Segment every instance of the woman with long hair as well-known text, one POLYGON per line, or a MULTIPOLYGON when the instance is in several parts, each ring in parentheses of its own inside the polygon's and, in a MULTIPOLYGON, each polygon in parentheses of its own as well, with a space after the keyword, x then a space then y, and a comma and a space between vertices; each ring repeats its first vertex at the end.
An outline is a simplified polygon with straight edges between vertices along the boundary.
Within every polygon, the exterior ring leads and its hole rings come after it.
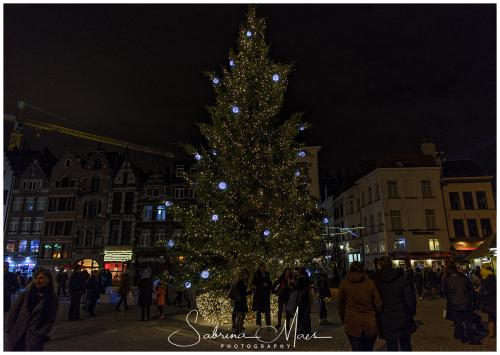
POLYGON ((243 331, 244 320, 247 312, 248 312, 247 296, 251 294, 253 290, 248 291, 248 285, 249 273, 248 269, 244 268, 240 271, 239 280, 236 285, 235 300, 235 309, 237 314, 236 325, 236 334, 241 334, 243 331))
POLYGON ((20 295, 10 310, 6 326, 6 351, 42 351, 45 344, 49 339, 49 334, 57 318, 58 305, 58 299, 55 292, 55 286, 53 277, 50 271, 46 269, 40 269, 36 273, 32 281, 25 292, 20 295))
MULTIPOLYGON (((275 283, 273 284, 272 289, 278 296, 278 322, 276 328, 281 328, 282 316, 283 312, 286 312, 285 307, 286 303, 287 303, 290 292, 289 283, 293 278, 293 274, 291 268, 286 267, 283 272, 275 283)), ((289 323, 289 319, 287 317, 287 323, 289 323)))

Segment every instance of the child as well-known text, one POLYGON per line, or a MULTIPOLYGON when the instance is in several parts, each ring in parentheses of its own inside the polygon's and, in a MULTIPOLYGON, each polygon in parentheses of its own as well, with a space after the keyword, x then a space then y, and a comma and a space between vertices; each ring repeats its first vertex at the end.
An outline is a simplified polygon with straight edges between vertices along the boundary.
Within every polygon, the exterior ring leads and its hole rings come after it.
POLYGON ((156 287, 155 290, 158 308, 160 317, 159 319, 162 320, 166 318, 163 314, 163 308, 165 304, 166 294, 166 289, 164 284, 160 281, 156 287))

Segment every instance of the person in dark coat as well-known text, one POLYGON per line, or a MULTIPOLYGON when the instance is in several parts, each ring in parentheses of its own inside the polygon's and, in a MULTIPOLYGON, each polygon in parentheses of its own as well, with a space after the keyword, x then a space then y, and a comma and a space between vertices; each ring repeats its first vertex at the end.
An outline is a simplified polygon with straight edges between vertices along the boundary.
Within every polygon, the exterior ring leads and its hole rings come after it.
POLYGON ((289 283, 292 278, 293 280, 293 274, 291 268, 286 267, 276 282, 272 285, 272 289, 274 290, 278 297, 278 322, 276 328, 280 328, 281 326, 283 312, 285 311, 285 306, 289 296, 290 292, 289 283))
POLYGON ((100 296, 100 289, 98 275, 99 277, 98 270, 93 270, 91 275, 87 281, 86 286, 86 291, 87 305, 86 309, 90 317, 96 316, 94 312, 98 300, 100 296))
MULTIPOLYGON (((417 290, 419 299, 423 299, 423 298, 424 276, 421 269, 419 268, 418 268, 415 274, 414 279, 414 283, 416 290, 417 290)), ((408 278, 404 277, 407 281, 408 283, 408 278)))
POLYGON ((81 298, 86 288, 86 282, 83 274, 81 271, 81 265, 76 265, 72 274, 69 279, 69 285, 70 303, 68 315, 68 321, 84 320, 80 318, 80 306, 81 298))
POLYGON ((57 318, 58 308, 58 299, 54 290, 55 285, 52 275, 49 270, 44 269, 40 269, 35 275, 32 283, 29 284, 28 289, 19 296, 10 311, 8 317, 5 329, 6 333, 6 338, 5 351, 42 351, 47 340, 49 340, 49 334, 57 318))
POLYGON ((16 274, 8 271, 9 267, 9 263, 4 261, 4 313, 8 312, 11 306, 12 296, 19 287, 19 286, 16 274))
POLYGON ((239 279, 236 283, 234 291, 234 298, 235 304, 234 308, 237 314, 235 334, 242 334, 244 330, 243 331, 244 321, 245 317, 248 311, 247 296, 251 294, 255 290, 247 290, 248 284, 249 273, 247 269, 243 268, 240 272, 239 279))
POLYGON ((138 286, 139 291, 138 302, 138 306, 141 307, 141 321, 150 320, 150 311, 152 303, 153 283, 152 279, 147 275, 143 275, 139 281, 138 286))
POLYGON ((448 275, 444 282, 444 290, 443 290, 447 300, 447 312, 453 312, 453 316, 455 328, 455 337, 461 339, 462 342, 471 345, 480 345, 480 343, 474 340, 472 331, 473 313, 473 288, 471 282, 463 275, 458 272, 456 265, 451 264, 448 269, 448 275))
POLYGON ((438 294, 438 290, 439 280, 437 275, 432 268, 430 268, 427 276, 429 285, 431 292, 431 296, 433 297, 437 295, 438 294))
POLYGON ((127 298, 129 293, 131 289, 130 280, 130 276, 128 273, 124 273, 120 281, 118 292, 119 296, 120 294, 120 299, 115 309, 116 311, 120 311, 120 307, 123 302, 124 305, 124 310, 128 310, 132 309, 128 307, 127 298))
POLYGON ((493 272, 491 265, 487 264, 481 268, 480 296, 481 303, 481 307, 482 311, 488 315, 488 333, 487 337, 495 337, 496 335, 496 278, 493 272))
POLYGON ((298 324, 297 329, 298 334, 302 334, 306 335, 311 334, 311 318, 310 316, 312 303, 311 286, 311 282, 309 278, 305 267, 301 267, 298 271, 295 285, 295 289, 297 292, 298 320, 298 324))
POLYGON ((256 312, 256 325, 259 326, 261 325, 261 313, 265 314, 266 325, 271 326, 270 300, 272 284, 269 273, 266 269, 265 263, 261 263, 258 270, 255 273, 253 279, 253 283, 255 290, 253 296, 253 303, 252 310, 256 312))
POLYGON ((68 279, 68 276, 64 269, 60 269, 57 275, 57 279, 58 289, 57 293, 58 297, 61 295, 61 290, 65 298, 67 295, 66 291, 66 287, 68 279))
POLYGON ((319 315, 320 321, 320 325, 331 325, 327 318, 328 315, 327 310, 326 299, 332 296, 331 294, 327 275, 324 270, 321 270, 318 278, 316 284, 316 288, 318 295, 320 303, 320 310, 319 315))
POLYGON ((378 313, 380 330, 379 336, 386 341, 388 351, 396 351, 400 348, 401 351, 412 351, 411 344, 411 334, 415 332, 417 327, 413 319, 416 313, 416 298, 415 291, 399 273, 392 268, 392 262, 389 257, 384 256, 379 259, 380 269, 375 276, 375 283, 383 304, 382 310, 378 313))
POLYGON ((381 311, 382 307, 382 302, 379 293, 373 280, 369 279, 363 271, 363 266, 360 262, 356 261, 350 264, 349 271, 345 279, 341 282, 338 293, 338 310, 341 321, 344 326, 344 330, 348 337, 353 351, 373 351, 373 347, 378 334, 377 313, 381 311))

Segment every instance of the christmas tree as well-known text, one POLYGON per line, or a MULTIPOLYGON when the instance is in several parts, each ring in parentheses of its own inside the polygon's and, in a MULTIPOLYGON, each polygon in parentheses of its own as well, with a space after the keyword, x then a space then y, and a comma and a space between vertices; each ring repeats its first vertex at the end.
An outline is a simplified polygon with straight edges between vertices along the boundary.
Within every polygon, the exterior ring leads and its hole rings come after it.
POLYGON ((216 94, 216 103, 208 109, 212 122, 199 125, 209 147, 186 147, 199 163, 199 172, 185 176, 197 196, 197 204, 176 206, 174 212, 181 217, 184 228, 183 234, 175 242, 175 251, 184 256, 183 279, 188 286, 194 284, 206 290, 226 290, 235 271, 245 266, 252 274, 260 262, 266 262, 271 272, 278 273, 286 266, 304 265, 319 255, 321 246, 319 229, 323 216, 315 201, 308 193, 309 180, 304 167, 298 164, 298 159, 308 154, 295 139, 308 126, 302 122, 302 114, 295 114, 288 119, 280 119, 279 115, 292 66, 273 62, 269 57, 269 48, 264 39, 265 19, 255 17, 255 7, 250 7, 246 19, 240 28, 236 51, 230 49, 227 67, 222 69, 221 77, 214 72, 207 73, 216 94))

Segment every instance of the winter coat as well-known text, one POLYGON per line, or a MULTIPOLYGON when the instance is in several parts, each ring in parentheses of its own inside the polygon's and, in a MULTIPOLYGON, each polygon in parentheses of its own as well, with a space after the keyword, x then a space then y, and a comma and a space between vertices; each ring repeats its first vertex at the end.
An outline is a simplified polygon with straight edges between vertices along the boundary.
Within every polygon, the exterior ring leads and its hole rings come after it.
POLYGON ((489 312, 496 313, 496 280, 495 275, 491 273, 485 278, 481 280, 480 296, 482 307, 481 307, 484 312, 489 312))
POLYGON ((120 281, 118 292, 120 295, 125 296, 126 296, 131 289, 130 282, 130 278, 128 277, 122 277, 122 279, 120 281))
POLYGON ((320 276, 317 281, 316 288, 320 298, 331 297, 331 294, 329 286, 328 279, 325 275, 320 275, 320 276))
POLYGON ((393 339, 413 333, 416 329, 416 325, 413 319, 416 313, 416 298, 415 291, 399 273, 393 269, 378 270, 375 276, 375 283, 379 292, 383 305, 379 315, 380 337, 384 339, 393 339))
POLYGON ((272 285, 272 290, 276 290, 275 291, 278 296, 278 300, 284 303, 286 303, 288 300, 290 293, 291 290, 289 286, 288 287, 288 282, 284 275, 281 275, 279 279, 272 285))
POLYGON ((92 276, 87 280, 86 291, 86 295, 87 299, 92 300, 96 300, 99 298, 100 292, 99 280, 96 276, 92 276))
POLYGON ((462 310, 473 310, 473 288, 471 283, 464 275, 458 274, 451 274, 445 279, 443 287, 444 287, 443 291, 447 299, 447 308, 449 311, 462 310))
POLYGON ((13 351, 16 345, 24 336, 25 351, 42 351, 44 345, 49 338, 49 334, 57 318, 58 308, 57 298, 54 303, 54 309, 44 312, 50 316, 41 324, 42 311, 45 304, 43 297, 30 312, 28 305, 28 291, 24 291, 17 299, 13 306, 11 307, 5 329, 6 333, 6 338, 5 351, 13 351))
POLYGON ((162 306, 165 305, 165 300, 167 291, 166 290, 164 286, 159 286, 161 285, 157 286, 155 291, 156 295, 157 303, 158 306, 162 306))
POLYGON ((377 314, 382 308, 382 302, 378 291, 373 280, 369 279, 364 273, 356 272, 350 272, 341 283, 338 292, 338 310, 341 320, 344 325, 346 334, 355 337, 369 337, 376 336, 378 332, 377 319, 377 314))
POLYGON ((295 289, 298 293, 297 300, 297 305, 301 308, 305 307, 309 309, 312 305, 311 289, 310 288, 311 283, 308 277, 304 275, 299 275, 296 280, 295 289))
POLYGON ((409 268, 404 271, 404 277, 407 283, 413 288, 415 287, 415 274, 413 269, 409 268))
POLYGON ((148 278, 140 278, 138 287, 139 289, 138 306, 150 306, 152 305, 152 301, 153 285, 152 279, 148 278))
POLYGON ((17 278, 16 274, 15 274, 11 272, 4 272, 4 293, 7 294, 13 294, 19 287, 18 279, 17 278))
MULTIPOLYGON (((423 272, 417 272, 415 273, 414 282, 414 286, 419 290, 421 290, 423 287, 424 281, 424 277, 422 273, 423 272)), ((408 279, 407 280, 408 282, 408 279)))
POLYGON ((436 273, 432 270, 430 270, 427 277, 431 288, 437 288, 439 283, 439 280, 436 273))
POLYGON ((255 311, 259 311, 263 312, 270 309, 270 299, 272 283, 269 272, 265 271, 264 275, 258 270, 254 275, 253 280, 253 284, 255 287, 253 298, 253 304, 252 309, 255 311))
POLYGON ((66 272, 59 272, 57 275, 57 283, 60 285, 65 285, 65 284, 68 280, 68 276, 66 272))
POLYGON ((235 288, 235 292, 233 292, 235 301, 234 310, 237 312, 244 313, 248 312, 247 295, 251 294, 253 292, 251 291, 247 291, 247 284, 242 280, 240 280, 236 283, 235 288))
POLYGON ((74 271, 76 272, 73 272, 69 279, 69 288, 70 292, 78 292, 83 293, 85 290, 86 286, 86 282, 85 277, 83 273, 78 271, 74 271))

